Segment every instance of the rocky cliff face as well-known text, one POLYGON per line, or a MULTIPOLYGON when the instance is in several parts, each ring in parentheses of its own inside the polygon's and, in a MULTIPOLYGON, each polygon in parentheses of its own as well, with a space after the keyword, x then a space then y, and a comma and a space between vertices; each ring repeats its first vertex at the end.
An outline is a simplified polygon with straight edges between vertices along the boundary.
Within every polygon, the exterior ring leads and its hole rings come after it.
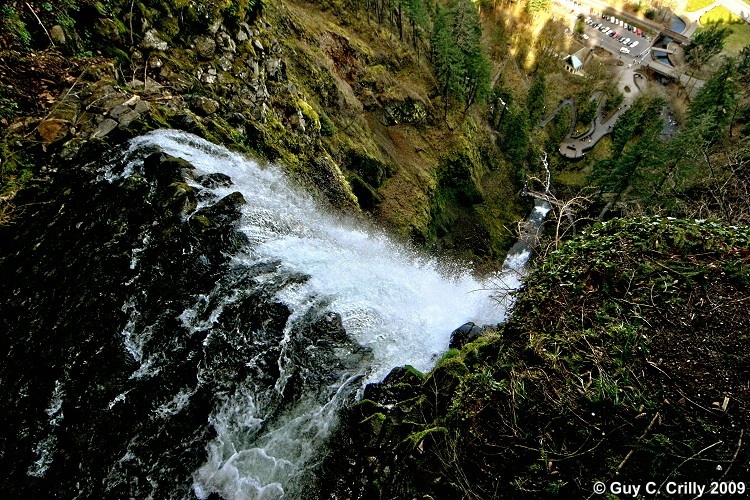
POLYGON ((116 142, 154 128, 170 127, 183 129, 278 162, 335 206, 370 212, 383 224, 416 242, 481 257, 499 256, 511 242, 505 228, 517 214, 511 171, 503 164, 479 114, 454 119, 452 127, 439 118, 430 101, 434 87, 428 63, 385 26, 373 24, 362 10, 325 11, 326 3, 270 2, 264 7, 258 2, 144 2, 63 3, 53 12, 40 2, 30 3, 41 22, 32 21, 20 4, 6 10, 26 23, 4 37, 1 79, 17 90, 3 92, 22 108, 5 118, 7 156, 5 182, 26 170, 35 176, 59 161, 73 160, 84 141, 116 142), (17 38, 23 25, 30 39, 27 50, 18 51, 17 38), (471 196, 456 195, 457 170, 462 190, 471 190, 471 196), (20 73, 12 70, 17 66, 34 68, 20 73))

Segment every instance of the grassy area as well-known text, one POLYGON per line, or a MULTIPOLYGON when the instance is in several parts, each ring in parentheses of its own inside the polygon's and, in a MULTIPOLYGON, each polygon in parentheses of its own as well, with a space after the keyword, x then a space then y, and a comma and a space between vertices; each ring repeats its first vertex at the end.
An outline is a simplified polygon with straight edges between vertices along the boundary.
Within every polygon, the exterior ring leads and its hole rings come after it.
POLYGON ((685 10, 687 12, 693 12, 698 11, 707 7, 715 3, 715 0, 688 0, 685 10))
POLYGON ((725 47, 724 51, 730 55, 736 55, 741 51, 743 47, 750 45, 750 25, 743 24, 741 25, 732 25, 731 29, 733 33, 725 40, 725 47))
POLYGON ((722 5, 720 5, 712 9, 700 17, 700 23, 704 26, 708 24, 718 23, 731 24, 744 24, 744 20, 732 12, 722 5))
POLYGON ((750 45, 750 25, 744 24, 731 24, 730 28, 732 32, 725 41, 723 54, 732 56, 737 56, 744 46, 750 45))
MULTIPOLYGON (((731 56, 737 55, 743 47, 750 45, 750 25, 746 24, 743 19, 730 11, 723 6, 717 6, 709 11, 700 18, 700 25, 705 26, 715 23, 721 23, 729 26, 732 32, 725 41, 724 48, 724 53, 731 56)), ((695 1, 708 1, 706 0, 692 0, 695 1)), ((745 2, 750 3, 750 0, 744 0, 745 2)))

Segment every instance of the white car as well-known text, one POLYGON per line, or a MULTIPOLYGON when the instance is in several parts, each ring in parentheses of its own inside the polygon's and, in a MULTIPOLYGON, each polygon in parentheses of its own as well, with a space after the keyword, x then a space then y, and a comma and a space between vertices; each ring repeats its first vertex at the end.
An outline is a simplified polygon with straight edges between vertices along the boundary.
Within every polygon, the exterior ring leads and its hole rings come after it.
POLYGON ((630 49, 629 49, 625 47, 622 47, 619 49, 621 53, 628 54, 630 53, 630 49))
POLYGON ((639 41, 635 40, 637 41, 633 41, 630 45, 630 47, 635 48, 638 44, 639 46, 639 41))

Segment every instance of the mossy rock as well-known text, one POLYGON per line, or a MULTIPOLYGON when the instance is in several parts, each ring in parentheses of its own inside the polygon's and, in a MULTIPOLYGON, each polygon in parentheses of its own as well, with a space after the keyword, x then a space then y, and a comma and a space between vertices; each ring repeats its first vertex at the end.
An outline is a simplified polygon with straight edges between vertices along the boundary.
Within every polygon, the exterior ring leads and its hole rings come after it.
POLYGON ((314 132, 320 132, 321 128, 321 124, 320 119, 318 114, 306 101, 302 99, 297 99, 297 106, 307 122, 314 132))

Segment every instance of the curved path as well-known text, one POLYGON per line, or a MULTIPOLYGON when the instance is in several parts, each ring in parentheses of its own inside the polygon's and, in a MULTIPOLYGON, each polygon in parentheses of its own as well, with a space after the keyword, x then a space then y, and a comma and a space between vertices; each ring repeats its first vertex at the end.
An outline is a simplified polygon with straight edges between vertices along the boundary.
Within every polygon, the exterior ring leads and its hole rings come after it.
MULTIPOLYGON (((604 99, 602 99, 590 129, 580 137, 569 136, 561 142, 559 151, 562 156, 569 159, 578 159, 583 157, 587 151, 593 148, 598 142, 603 137, 611 132, 616 121, 632 104, 640 93, 641 89, 646 83, 646 79, 631 66, 624 70, 618 83, 618 88, 624 97, 622 105, 606 120, 603 114, 604 99)), ((596 97, 596 93, 592 98, 596 97)))
POLYGON ((568 135, 572 135, 574 131, 574 127, 577 119, 576 107, 573 98, 567 98, 560 102, 560 103, 551 113, 547 118, 539 119, 538 126, 542 128, 546 126, 562 109, 567 106, 571 108, 572 123, 568 135))

